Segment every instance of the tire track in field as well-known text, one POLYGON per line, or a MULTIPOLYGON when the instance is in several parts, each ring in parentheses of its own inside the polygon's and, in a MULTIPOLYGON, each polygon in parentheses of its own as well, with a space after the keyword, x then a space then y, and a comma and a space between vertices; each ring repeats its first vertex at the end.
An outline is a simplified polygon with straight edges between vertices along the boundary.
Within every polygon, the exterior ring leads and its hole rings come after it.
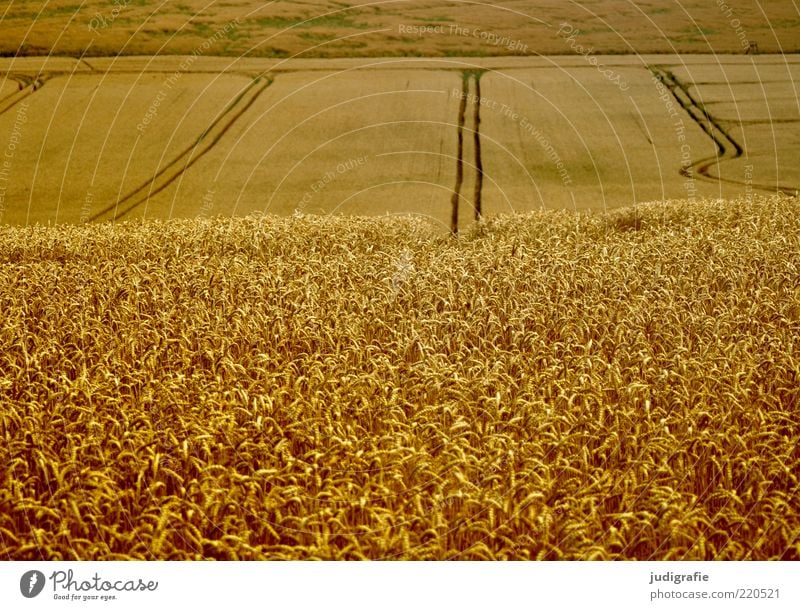
POLYGON ((464 141, 464 129, 467 104, 467 100, 469 93, 469 81, 465 76, 462 80, 462 89, 460 99, 457 125, 457 138, 456 173, 455 184, 451 200, 451 233, 455 236, 458 232, 459 210, 460 194, 463 182, 464 163, 463 159, 464 141))
POLYGON ((36 76, 30 76, 19 74, 8 74, 7 79, 17 83, 19 87, 18 91, 7 96, 0 100, 0 116, 8 111, 42 87, 48 78, 42 75, 36 76))
POLYGON ((473 120, 474 128, 474 143, 476 175, 473 197, 474 219, 476 222, 481 220, 482 216, 482 197, 483 175, 483 168, 481 150, 480 128, 481 88, 480 82, 483 71, 476 71, 472 73, 475 83, 475 94, 473 120))
POLYGON ((451 202, 451 233, 458 234, 459 206, 461 198, 461 192, 464 182, 464 165, 465 131, 469 130, 466 126, 468 105, 472 104, 472 125, 474 156, 474 165, 476 172, 473 189, 473 202, 474 220, 479 221, 482 216, 482 203, 483 167, 481 151, 480 122, 481 93, 480 80, 484 70, 467 70, 462 72, 462 87, 459 106, 457 136, 456 180, 451 202), (474 93, 470 91, 470 82, 474 82, 474 93))
POLYGON ((689 91, 689 85, 680 81, 668 68, 650 66, 651 72, 661 81, 681 107, 698 126, 710 137, 717 147, 718 151, 717 155, 699 160, 686 167, 680 168, 679 173, 684 176, 691 178, 695 176, 714 183, 723 182, 763 190, 769 192, 775 192, 790 196, 796 196, 798 189, 791 186, 758 184, 724 177, 711 173, 711 168, 715 166, 721 169, 721 163, 742 157, 745 152, 743 148, 702 105, 692 95, 689 91))
POLYGON ((153 176, 115 203, 110 204, 90 217, 89 222, 95 222, 112 212, 111 220, 120 219, 168 187, 212 149, 237 121, 253 104, 260 95, 273 81, 269 78, 264 79, 256 78, 200 135, 194 142, 153 176), (208 141, 203 147, 199 148, 204 141, 208 141))

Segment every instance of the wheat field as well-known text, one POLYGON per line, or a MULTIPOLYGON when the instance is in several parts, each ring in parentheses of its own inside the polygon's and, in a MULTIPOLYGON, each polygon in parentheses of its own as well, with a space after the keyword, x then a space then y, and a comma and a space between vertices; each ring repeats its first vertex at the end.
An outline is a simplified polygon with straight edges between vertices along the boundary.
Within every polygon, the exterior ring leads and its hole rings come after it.
POLYGON ((800 525, 798 418, 800 387, 800 206, 795 198, 754 198, 729 201, 668 201, 593 216, 551 211, 495 218, 453 238, 422 217, 244 217, 0 229, 0 559, 799 559, 800 525))

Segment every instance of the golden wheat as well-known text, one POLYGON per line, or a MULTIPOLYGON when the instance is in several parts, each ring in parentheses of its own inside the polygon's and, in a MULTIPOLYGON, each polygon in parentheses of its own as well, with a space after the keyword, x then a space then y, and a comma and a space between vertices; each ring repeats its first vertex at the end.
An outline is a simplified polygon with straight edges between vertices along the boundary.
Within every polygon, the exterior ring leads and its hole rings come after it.
POLYGON ((380 559, 800 559, 800 522, 798 418, 800 387, 800 205, 793 199, 759 198, 735 201, 669 202, 594 217, 552 212, 496 219, 455 240, 422 220, 410 218, 256 217, 49 228, 0 229, 0 464, 0 557, 10 559, 380 559))

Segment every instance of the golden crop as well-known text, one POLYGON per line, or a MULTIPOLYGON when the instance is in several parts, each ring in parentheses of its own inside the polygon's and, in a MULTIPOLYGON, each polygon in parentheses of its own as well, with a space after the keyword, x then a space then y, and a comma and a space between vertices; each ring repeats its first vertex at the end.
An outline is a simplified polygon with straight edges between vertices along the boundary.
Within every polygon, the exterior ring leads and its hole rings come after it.
POLYGON ((800 409, 800 206, 795 199, 755 199, 748 201, 665 202, 597 216, 550 212, 495 219, 456 239, 416 218, 267 217, 0 229, 0 559, 378 559, 799 559, 800 527, 798 416, 800 409))

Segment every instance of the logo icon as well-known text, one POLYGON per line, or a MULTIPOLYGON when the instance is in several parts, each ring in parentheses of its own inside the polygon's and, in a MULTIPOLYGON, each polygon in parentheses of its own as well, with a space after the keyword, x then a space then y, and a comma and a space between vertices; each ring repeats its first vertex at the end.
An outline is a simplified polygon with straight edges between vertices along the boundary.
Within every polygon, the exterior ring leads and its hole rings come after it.
POLYGON ((20 590, 23 596, 27 598, 33 598, 39 595, 45 586, 45 577, 43 573, 37 570, 32 570, 23 574, 20 580, 20 590))

